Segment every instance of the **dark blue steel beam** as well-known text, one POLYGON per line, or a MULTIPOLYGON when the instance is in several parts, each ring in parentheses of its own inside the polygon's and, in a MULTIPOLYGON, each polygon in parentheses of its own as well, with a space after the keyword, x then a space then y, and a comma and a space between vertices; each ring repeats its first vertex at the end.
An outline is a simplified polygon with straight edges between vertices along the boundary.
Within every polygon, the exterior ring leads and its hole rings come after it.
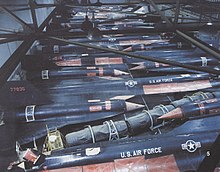
MULTIPOLYGON (((31 34, 29 35, 24 36, 24 40, 23 42, 15 51, 10 57, 4 64, 0 69, 0 74, 1 72, 0 79, 0 89, 8 79, 8 78, 11 74, 22 59, 23 58, 24 58, 26 53, 37 38, 37 34, 31 34)), ((54 14, 56 10, 56 8, 55 8, 44 21, 39 27, 38 26, 37 32, 42 32, 43 30, 47 25, 49 21, 50 21, 54 14)))
MULTIPOLYGON (((199 41, 189 36, 181 31, 177 29, 176 28, 176 33, 180 36, 193 44, 204 51, 210 54, 211 55, 213 55, 216 59, 220 60, 220 53, 216 50, 215 49, 210 47, 206 45, 201 41, 199 41)), ((153 7, 160 15, 162 19, 166 21, 167 25, 171 26, 169 27, 174 27, 175 29, 175 27, 166 16, 162 13, 154 2, 153 0, 148 0, 146 1, 150 2, 153 7)))
POLYGON ((76 45, 86 47, 95 49, 108 52, 114 53, 127 56, 136 58, 141 59, 147 60, 160 63, 167 64, 174 66, 177 66, 193 70, 198 71, 214 74, 220 75, 220 71, 212 69, 189 65, 183 64, 178 62, 165 59, 161 59, 149 56, 145 56, 131 53, 121 51, 113 49, 107 48, 102 47, 89 44, 82 43, 71 41, 70 41, 63 39, 55 37, 47 37, 49 38, 57 41, 64 42, 64 43, 76 45))
POLYGON ((33 0, 29 0, 29 4, 31 12, 33 22, 34 26, 34 30, 37 30, 38 26, 36 15, 35 8, 34 7, 35 5, 33 0))
POLYGON ((8 9, 5 7, 0 7, 3 11, 11 17, 25 28, 29 30, 29 31, 33 31, 33 28, 20 18, 8 9))

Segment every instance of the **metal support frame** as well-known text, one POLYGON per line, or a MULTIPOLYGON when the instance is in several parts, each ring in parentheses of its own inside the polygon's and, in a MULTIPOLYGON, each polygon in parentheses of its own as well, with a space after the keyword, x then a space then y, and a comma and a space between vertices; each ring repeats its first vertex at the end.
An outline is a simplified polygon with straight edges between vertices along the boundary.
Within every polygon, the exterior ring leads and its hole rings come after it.
POLYGON ((201 67, 189 65, 184 64, 174 61, 164 59, 160 58, 150 57, 152 56, 146 56, 130 53, 117 50, 108 48, 101 47, 89 44, 76 42, 72 41, 70 41, 63 39, 55 37, 51 37, 49 36, 48 38, 58 41, 63 42, 69 44, 71 44, 86 47, 95 49, 103 51, 105 51, 113 53, 127 56, 137 58, 151 61, 160 63, 167 64, 171 65, 185 68, 197 71, 200 71, 213 74, 220 75, 220 71, 212 69, 201 67))
POLYGON ((55 13, 57 9, 58 8, 54 8, 53 10, 44 21, 39 27, 38 26, 37 32, 43 31, 43 30, 48 24, 50 20, 51 20, 55 13))
MULTIPOLYGON (((0 28, 0 31, 7 32, 9 33, 6 33, 0 34, 0 38, 12 38, 19 37, 19 41, 22 36, 23 36, 23 38, 29 35, 30 34, 36 34, 43 30, 42 26, 44 26, 44 28, 49 21, 48 18, 38 27, 38 23, 37 21, 35 9, 37 8, 52 7, 57 6, 54 4, 37 4, 33 1, 35 0, 29 0, 29 4, 20 4, 17 6, 29 6, 31 7, 27 9, 30 10, 31 10, 31 14, 34 27, 33 29, 29 24, 28 24, 20 18, 13 13, 12 10, 7 9, 4 5, 2 6, 0 6, 1 9, 16 21, 24 27, 22 28, 26 28, 29 32, 25 32, 27 31, 17 33, 13 31, 8 29, 0 28), (7 34, 10 33, 12 34, 7 34)), ((49 15, 49 19, 51 19, 51 16, 54 15, 54 11, 50 14, 49 15)), ((5 39, 3 42, 3 39, 1 43, 7 43, 7 41, 5 39)), ((8 39, 8 40, 10 43, 12 39, 8 39)), ((7 5, 10 6, 12 6, 12 4, 7 5)), ((16 11, 15 9, 14 11, 16 11)))
POLYGON ((121 3, 105 3, 99 2, 88 4, 82 4, 70 5, 68 4, 65 6, 70 7, 80 7, 95 6, 110 5, 114 6, 115 5, 119 5, 117 6, 124 5, 134 5, 139 3, 141 1, 131 1, 133 2, 121 3))
MULTIPOLYGON (((29 5, 30 4, 12 4, 6 3, 8 4, 2 3, 0 3, 0 6, 3 7, 25 7, 29 5)), ((56 6, 55 4, 54 4, 36 4, 37 7, 36 8, 40 7, 39 8, 49 7, 56 6)))
MULTIPOLYGON (((1 75, 0 78, 0 83, 4 83, 10 75, 11 73, 20 61, 22 57, 27 51, 35 40, 36 38, 45 27, 51 19, 54 14, 56 10, 55 8, 51 13, 39 27, 37 28, 35 36, 31 35, 27 35, 24 37, 26 37, 24 41, 20 46, 12 55, 9 59, 2 67, 0 70, 1 75)), ((197 67, 190 65, 183 64, 173 61, 162 59, 158 59, 153 57, 138 55, 111 49, 96 46, 82 43, 69 41, 67 40, 54 37, 48 37, 48 38, 59 41, 64 42, 71 44, 92 48, 105 51, 114 53, 128 56, 147 60, 162 63, 185 68, 197 71, 200 71, 219 75, 220 71, 219 71, 212 69, 197 67)), ((177 34, 193 43, 194 44, 203 49, 207 52, 215 56, 216 57, 217 56, 220 60, 220 54, 216 52, 210 49, 210 48, 199 43, 192 38, 190 37, 178 30, 176 30, 177 34)), ((156 5, 153 0, 148 0, 155 9, 161 16, 161 18, 165 20, 169 26, 167 27, 173 27, 173 25, 167 17, 163 15, 163 14, 156 5)), ((6 8, 5 7, 1 7, 15 19, 20 23, 25 26, 30 27, 30 26, 10 11, 6 8)), ((33 4, 32 3, 32 13, 34 9, 35 8, 33 4)), ((33 3, 32 0, 29 2, 33 3)), ((177 5, 179 4, 178 2, 177 5)))
POLYGON ((0 6, 3 7, 23 7, 29 5, 27 4, 14 4, 4 3, 0 3, 0 6))
MULTIPOLYGON (((24 40, 22 43, 15 51, 10 57, 4 64, 0 69, 0 74, 1 72, 0 79, 0 89, 8 79, 9 78, 11 74, 22 59, 25 55, 28 50, 29 50, 31 46, 38 37, 38 33, 34 34, 30 34, 23 36, 24 40)), ((56 7, 48 16, 42 24, 38 27, 36 32, 42 32, 45 27, 51 19, 53 16, 56 10, 56 7)))
POLYGON ((13 33, 9 34, 7 33, 3 34, 5 33, 1 34, 0 33, 0 38, 9 38, 20 37, 18 36, 23 37, 25 36, 25 34, 21 32, 16 32, 18 33, 13 33))
MULTIPOLYGON (((161 12, 174 9, 176 7, 173 5, 167 8, 162 9, 160 10, 161 12)), ((149 11, 148 13, 145 13, 146 15, 151 14, 153 14, 157 12, 158 11, 151 11, 153 10, 149 11)))
POLYGON ((7 28, 2 28, 1 26, 0 31, 4 32, 13 33, 17 33, 15 31, 7 28))
POLYGON ((6 38, 0 39, 0 44, 3 44, 11 42, 23 40, 21 37, 14 37, 10 38, 6 38))
POLYGON ((178 22, 180 11, 180 2, 181 1, 177 0, 176 5, 175 15, 174 20, 174 24, 175 26, 178 22))
POLYGON ((33 22, 34 26, 34 30, 36 31, 38 27, 37 18, 36 19, 36 14, 34 6, 35 5, 33 0, 29 0, 29 4, 31 12, 33 22))
POLYGON ((161 17, 165 22, 166 20, 166 24, 170 26, 172 26, 172 23, 170 21, 162 12, 157 6, 154 2, 153 0, 147 0, 158 13, 158 15, 159 13, 161 17))
POLYGON ((33 28, 20 18, 17 16, 15 14, 5 7, 0 7, 2 10, 10 16, 16 21, 20 24, 25 28, 26 28, 30 31, 33 31, 33 28))
POLYGON ((16 67, 21 60, 22 58, 31 46, 35 40, 35 37, 31 35, 27 37, 26 38, 23 42, 16 50, 11 56, 4 64, 0 69, 0 74, 1 72, 0 79, 0 87, 2 87, 4 83, 8 80, 8 78, 16 67))
MULTIPOLYGON (((45 8, 52 7, 56 7, 56 5, 54 4, 34 4, 34 9, 45 8)), ((26 7, 18 6, 18 8, 10 10, 14 12, 15 11, 20 11, 31 10, 31 8, 30 7, 26 7)), ((28 4, 24 5, 27 6, 28 6, 28 4)), ((8 6, 6 5, 1 5, 4 6, 8 6)), ((15 7, 17 7, 16 5, 15 7)))
MULTIPOLYGON (((109 5, 135 5, 139 3, 143 2, 143 0, 139 0, 133 1, 135 0, 129 1, 127 0, 127 2, 119 3, 103 3, 99 1, 95 2, 97 3, 92 3, 88 5, 89 4, 82 4, 68 5, 68 7, 74 7, 81 6, 79 7, 86 6, 84 7, 89 6, 94 6, 109 5)), ((176 2, 176 0, 155 0, 155 3, 158 4, 175 4, 176 2)), ((189 4, 191 3, 190 0, 180 0, 180 3, 183 4, 189 4)))
MULTIPOLYGON (((27 8, 21 8, 10 10, 14 12, 15 11, 20 11, 31 10, 31 8, 29 7, 25 7, 27 8)), ((51 7, 55 7, 55 5, 46 5, 44 6, 35 6, 34 9, 37 9, 51 7)))
POLYGON ((189 41, 193 44, 195 45, 206 52, 212 55, 219 60, 220 60, 220 54, 216 51, 212 49, 209 47, 207 46, 209 45, 203 45, 205 44, 201 42, 196 40, 184 33, 179 30, 176 30, 176 33, 183 38, 189 41))
POLYGON ((209 20, 210 22, 210 20, 215 21, 219 21, 218 18, 210 16, 209 16, 203 12, 202 8, 200 8, 200 12, 198 13, 184 9, 182 9, 182 13, 183 12, 190 16, 193 15, 197 14, 198 17, 200 22, 204 21, 205 19, 205 21, 209 20))
MULTIPOLYGON (((218 51, 213 49, 215 48, 210 48, 210 47, 203 43, 201 42, 203 41, 198 41, 187 35, 179 30, 176 29, 176 33, 183 38, 187 40, 196 46, 208 53, 212 55, 217 59, 220 60, 220 56, 219 52, 216 52, 218 51)), ((161 18, 165 20, 169 26, 174 27, 174 26, 163 13, 162 13, 154 2, 153 0, 148 0, 154 8, 161 16, 161 18)))

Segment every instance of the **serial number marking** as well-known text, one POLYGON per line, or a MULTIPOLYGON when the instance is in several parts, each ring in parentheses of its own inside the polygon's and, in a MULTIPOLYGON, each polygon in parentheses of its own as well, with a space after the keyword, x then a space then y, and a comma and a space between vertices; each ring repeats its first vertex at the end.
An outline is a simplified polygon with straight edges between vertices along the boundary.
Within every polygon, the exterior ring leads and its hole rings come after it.
POLYGON ((10 87, 10 91, 13 92, 25 92, 26 91, 25 87, 21 87, 23 86, 19 87, 10 87))
POLYGON ((172 78, 169 78, 165 79, 161 79, 149 80, 149 82, 150 84, 155 83, 160 83, 173 82, 173 79, 172 78))
POLYGON ((161 147, 157 147, 155 148, 151 148, 140 150, 129 151, 125 152, 121 152, 120 154, 121 158, 128 158, 138 156, 146 155, 157 154, 162 153, 162 149, 161 147))

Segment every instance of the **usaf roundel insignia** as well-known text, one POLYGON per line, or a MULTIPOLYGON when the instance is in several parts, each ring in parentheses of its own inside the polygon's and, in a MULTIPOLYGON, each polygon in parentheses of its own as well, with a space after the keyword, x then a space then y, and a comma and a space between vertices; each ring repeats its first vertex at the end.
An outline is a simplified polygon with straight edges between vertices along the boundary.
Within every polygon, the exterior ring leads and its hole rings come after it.
POLYGON ((125 85, 131 88, 135 86, 136 84, 137 86, 137 81, 132 80, 128 80, 130 81, 125 82, 125 85))
POLYGON ((202 147, 201 146, 201 143, 200 142, 196 142, 193 140, 187 140, 189 141, 185 141, 187 142, 181 145, 182 149, 182 150, 186 150, 191 153, 195 152, 197 149, 198 148, 202 147))

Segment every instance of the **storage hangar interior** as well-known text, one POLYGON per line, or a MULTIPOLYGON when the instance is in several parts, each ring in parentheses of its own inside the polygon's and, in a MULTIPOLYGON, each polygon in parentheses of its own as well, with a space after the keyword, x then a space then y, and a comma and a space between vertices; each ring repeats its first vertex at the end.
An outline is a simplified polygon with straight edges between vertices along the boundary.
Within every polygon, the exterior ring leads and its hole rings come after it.
POLYGON ((98 171, 102 172, 140 171, 153 172, 158 171, 179 172, 220 172, 220 82, 219 78, 220 70, 220 0, 10 0, 0 0, 0 6, 0 146, 0 171, 44 171, 59 172, 98 171))

